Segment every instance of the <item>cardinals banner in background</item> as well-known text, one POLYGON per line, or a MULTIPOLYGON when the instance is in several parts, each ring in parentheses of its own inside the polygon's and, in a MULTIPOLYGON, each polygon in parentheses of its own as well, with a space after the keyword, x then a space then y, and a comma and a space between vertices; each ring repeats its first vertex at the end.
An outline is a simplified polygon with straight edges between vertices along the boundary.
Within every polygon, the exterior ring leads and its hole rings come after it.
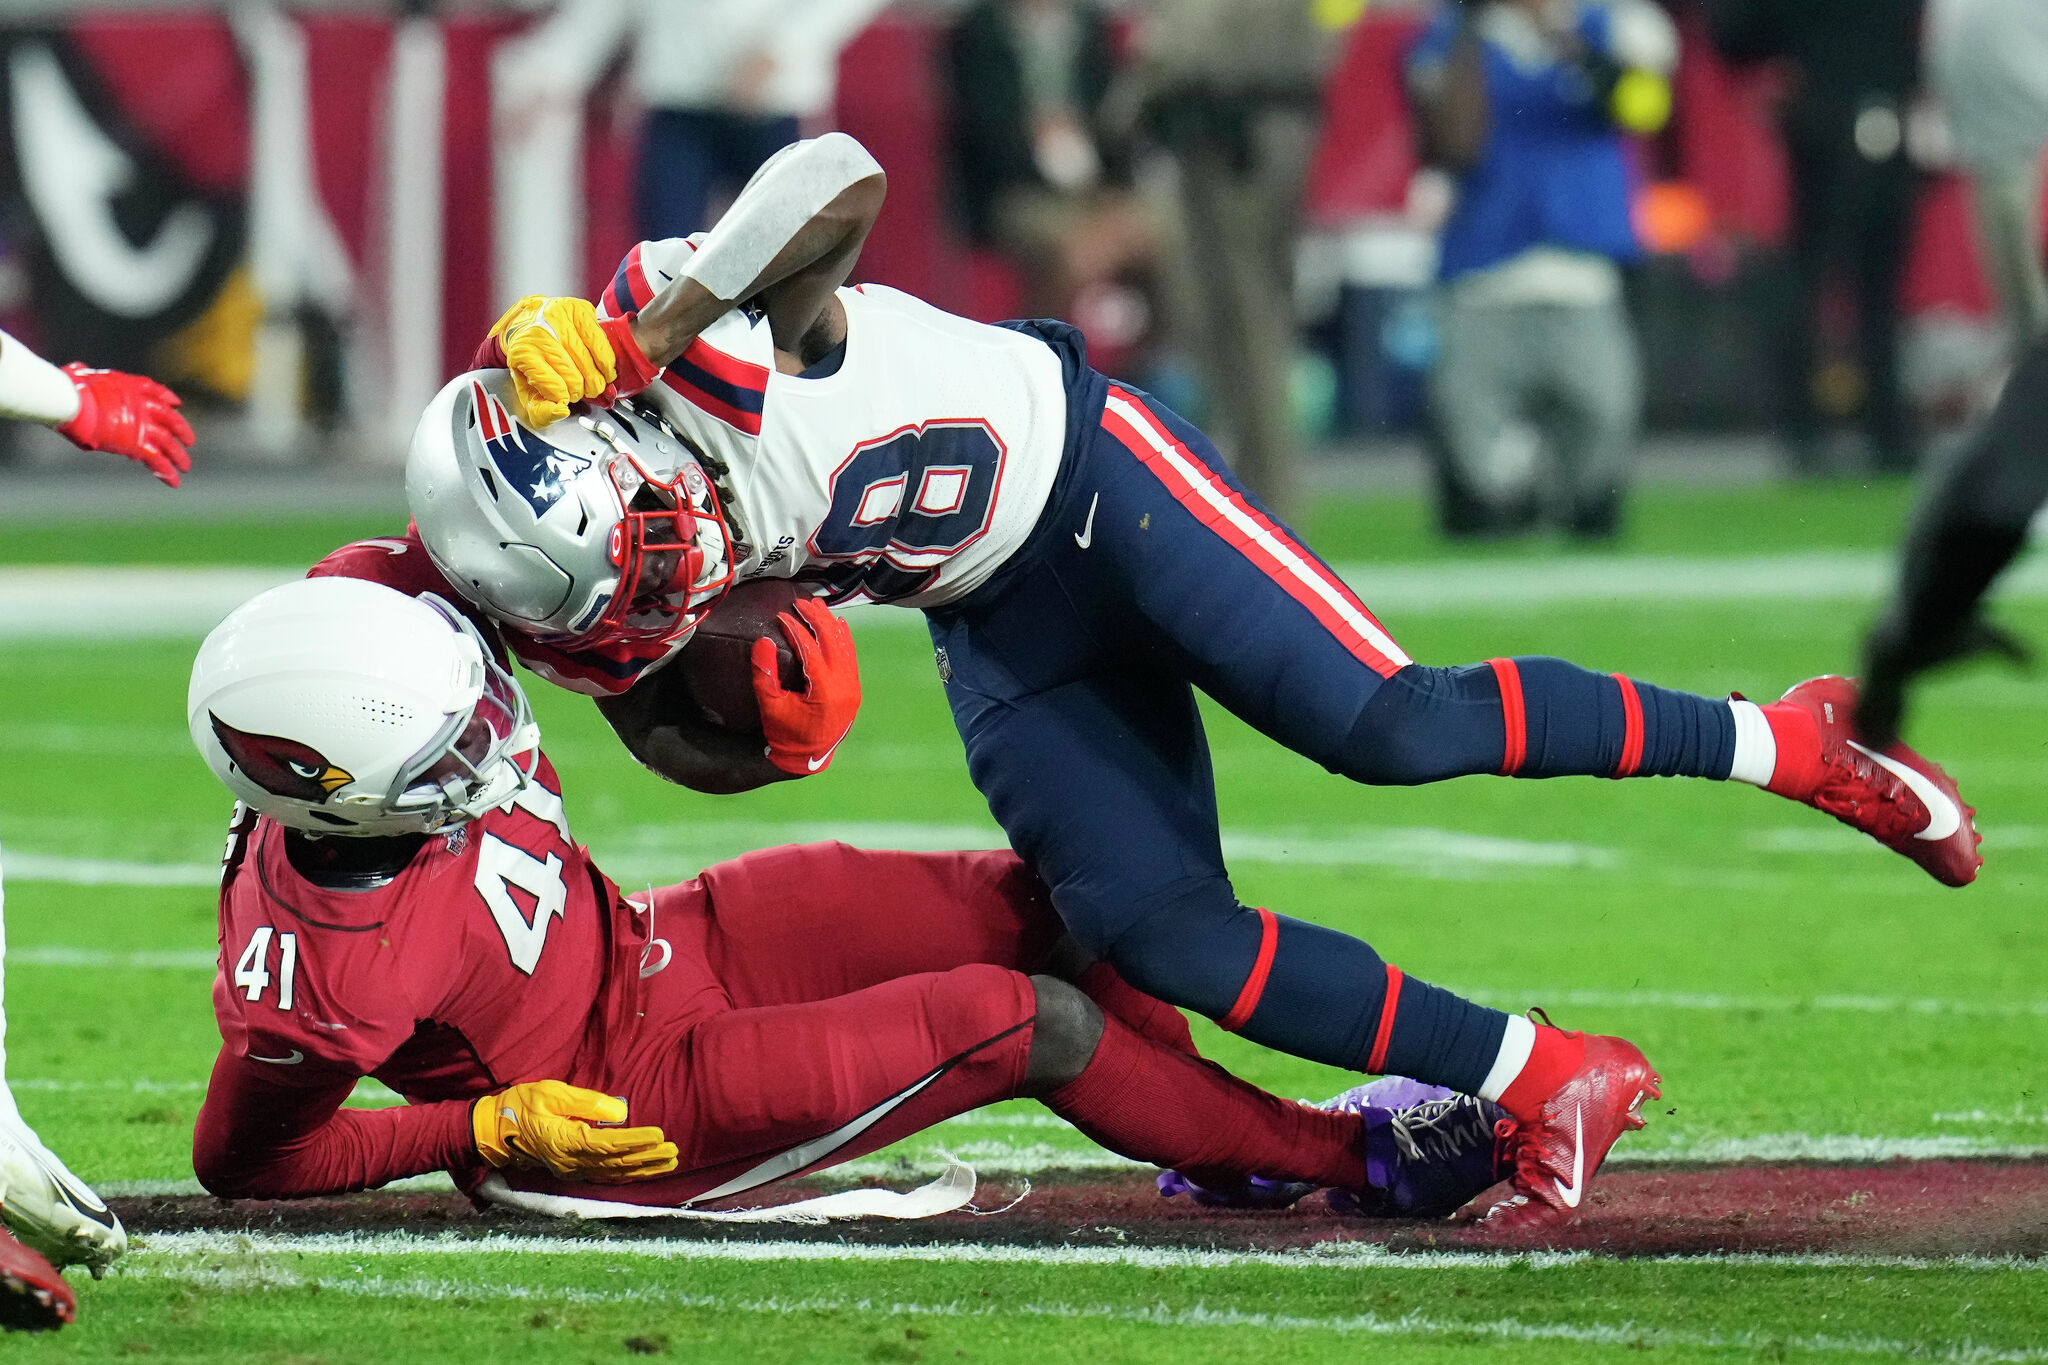
POLYGON ((246 394, 256 305, 240 272, 245 253, 246 102, 230 36, 218 27, 225 50, 207 53, 203 42, 182 48, 188 106, 205 126, 177 129, 142 88, 158 65, 139 49, 128 62, 118 45, 96 44, 57 29, 0 29, 0 109, 4 109, 5 156, 0 168, 6 246, 26 286, 18 324, 48 354, 155 374, 237 400, 246 394))
POLYGON ((386 8, 296 13, 258 2, 219 10, 88 11, 64 23, 0 27, 0 243, 10 279, 0 290, 7 325, 51 355, 150 373, 244 424, 245 444, 286 455, 314 427, 355 434, 368 454, 397 459, 411 427, 393 407, 417 406, 466 360, 498 308, 491 281, 491 113, 487 63, 492 46, 527 23, 525 16, 470 14, 450 19, 396 18, 386 8))

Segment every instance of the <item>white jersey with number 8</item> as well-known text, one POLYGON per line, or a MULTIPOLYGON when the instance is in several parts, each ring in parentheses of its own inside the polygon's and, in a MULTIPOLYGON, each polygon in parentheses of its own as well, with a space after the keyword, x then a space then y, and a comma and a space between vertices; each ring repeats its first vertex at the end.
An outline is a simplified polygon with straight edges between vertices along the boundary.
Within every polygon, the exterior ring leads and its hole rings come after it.
MULTIPOLYGON (((835 373, 810 379, 776 371, 768 322, 734 309, 705 330, 644 395, 686 437, 728 470, 735 532, 747 543, 739 578, 804 576, 829 582, 834 602, 875 601, 922 607, 956 601, 985 581, 1024 543, 1051 491, 1065 442, 1066 400, 1061 361, 1048 346, 1027 334, 965 320, 892 288, 865 284, 838 290, 849 328, 843 361, 835 373)), ((682 238, 634 247, 603 294, 602 311, 615 316, 644 307, 680 270, 694 246, 682 238)))

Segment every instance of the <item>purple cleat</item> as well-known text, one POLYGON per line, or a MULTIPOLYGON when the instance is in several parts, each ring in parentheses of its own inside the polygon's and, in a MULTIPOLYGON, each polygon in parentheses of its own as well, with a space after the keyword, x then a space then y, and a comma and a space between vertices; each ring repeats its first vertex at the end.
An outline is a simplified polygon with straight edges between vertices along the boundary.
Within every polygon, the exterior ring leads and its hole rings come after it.
MULTIPOLYGON (((1513 1121, 1497 1105, 1403 1077, 1387 1076, 1353 1088, 1318 1104, 1318 1108, 1361 1115, 1365 1124, 1366 1163, 1370 1189, 1360 1192, 1330 1188, 1326 1197, 1333 1211, 1377 1217, 1440 1217, 1449 1214, 1504 1178, 1512 1165, 1513 1121)), ((1173 1170, 1158 1176, 1159 1191, 1166 1197, 1186 1194, 1205 1207, 1273 1210, 1290 1207, 1316 1188, 1309 1183, 1252 1176, 1230 1183, 1200 1184, 1173 1170)))
POLYGON ((1318 1188, 1312 1182, 1278 1181, 1255 1175, 1241 1178, 1231 1183, 1199 1184, 1176 1171, 1168 1170, 1158 1176, 1157 1183, 1161 1196, 1169 1198, 1185 1194, 1204 1207, 1274 1210, 1288 1208, 1318 1188))
POLYGON ((1444 1218, 1511 1173, 1516 1122, 1496 1104, 1400 1077, 1387 1077, 1337 1096, 1320 1107, 1358 1113, 1364 1118, 1368 1191, 1330 1190, 1326 1196, 1333 1211, 1371 1216, 1444 1218))

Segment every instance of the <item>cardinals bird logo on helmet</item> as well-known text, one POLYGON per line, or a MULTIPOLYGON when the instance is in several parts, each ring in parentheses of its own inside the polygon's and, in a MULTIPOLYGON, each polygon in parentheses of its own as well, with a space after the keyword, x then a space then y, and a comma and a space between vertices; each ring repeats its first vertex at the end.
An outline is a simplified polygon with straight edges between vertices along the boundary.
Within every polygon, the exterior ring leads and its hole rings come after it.
POLYGON ((280 736, 254 734, 237 729, 209 712, 211 727, 228 757, 245 776, 273 794, 297 800, 323 802, 336 791, 355 780, 352 774, 332 763, 308 744, 280 736))

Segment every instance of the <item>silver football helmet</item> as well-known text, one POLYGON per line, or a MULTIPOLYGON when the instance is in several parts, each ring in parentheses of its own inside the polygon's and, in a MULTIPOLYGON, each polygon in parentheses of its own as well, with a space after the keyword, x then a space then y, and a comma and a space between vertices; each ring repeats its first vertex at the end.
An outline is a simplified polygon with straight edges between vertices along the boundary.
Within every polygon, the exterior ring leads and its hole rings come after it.
POLYGON ((572 647, 624 641, 668 642, 684 638, 732 584, 738 551, 712 480, 680 436, 649 408, 624 399, 609 409, 582 409, 540 431, 519 420, 509 372, 483 369, 454 379, 430 403, 414 432, 405 481, 411 511, 431 559, 455 587, 492 618, 540 638, 572 647))
POLYGON ((382 585, 346 577, 298 580, 265 592, 239 607, 208 635, 195 660, 188 693, 188 724, 193 740, 214 773, 239 800, 288 827, 319 834, 382 836, 427 832, 471 819, 511 799, 531 778, 539 760, 538 731, 524 695, 461 612, 430 594, 416 598, 382 585))

